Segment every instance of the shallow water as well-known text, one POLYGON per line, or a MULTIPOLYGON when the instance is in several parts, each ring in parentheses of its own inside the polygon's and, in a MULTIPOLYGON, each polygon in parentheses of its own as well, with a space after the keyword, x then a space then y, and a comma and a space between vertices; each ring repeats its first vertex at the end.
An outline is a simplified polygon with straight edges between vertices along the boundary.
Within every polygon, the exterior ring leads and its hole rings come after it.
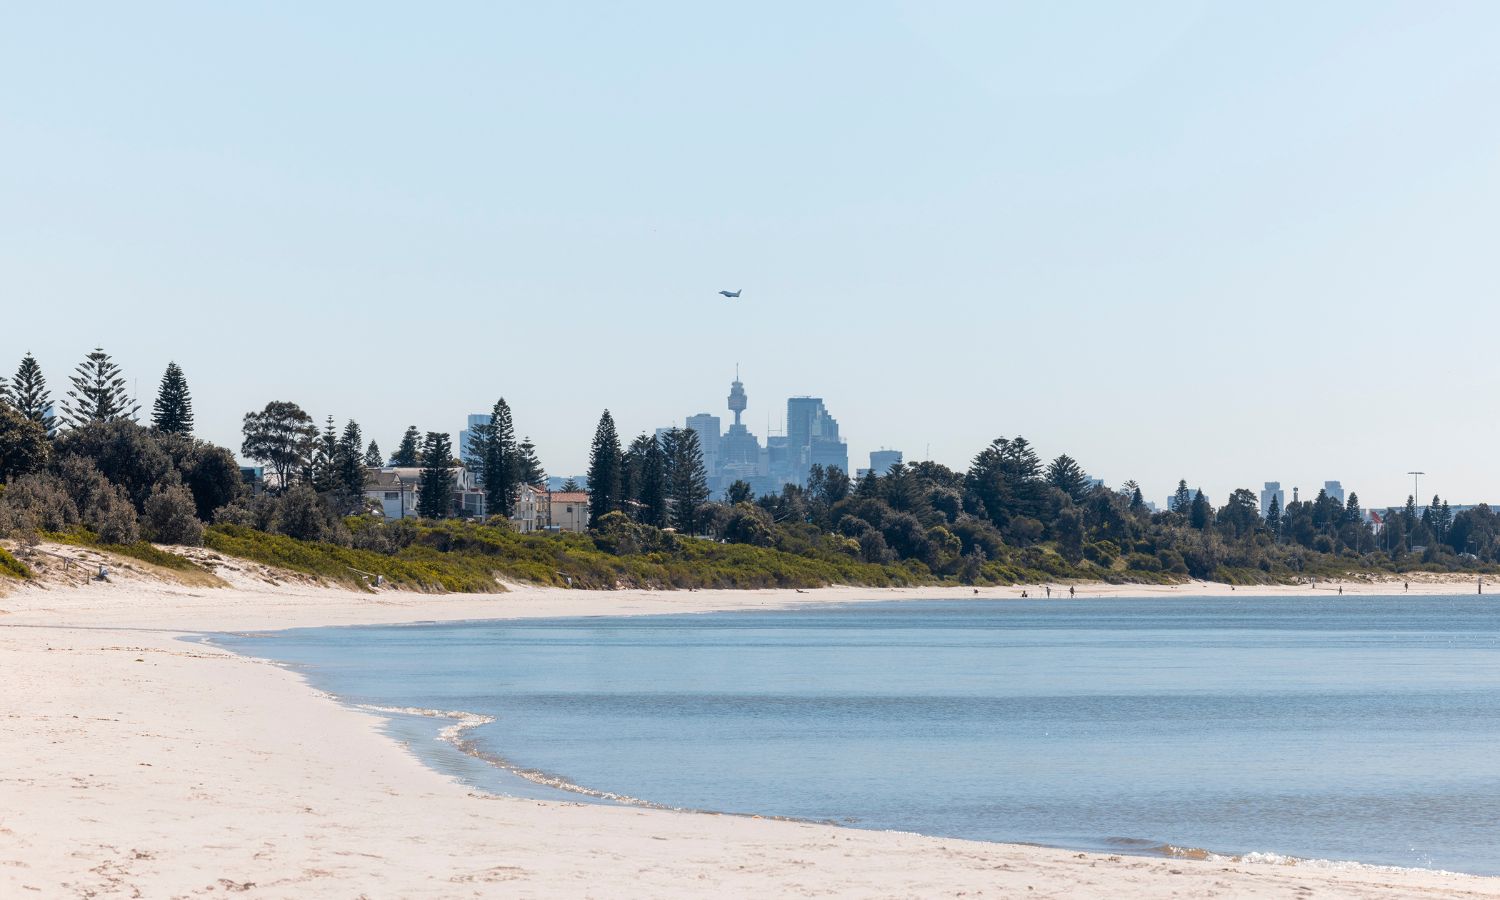
POLYGON ((214 638, 235 650, 304 666, 312 682, 354 704, 473 712, 495 720, 461 730, 458 743, 433 739, 451 720, 397 714, 390 729, 433 765, 489 790, 531 796, 568 796, 484 760, 508 762, 534 777, 681 808, 777 815, 950 836, 1138 852, 1168 845, 1498 874, 1500 858, 1500 612, 1486 597, 1458 596, 877 603, 771 612, 316 629, 214 638))

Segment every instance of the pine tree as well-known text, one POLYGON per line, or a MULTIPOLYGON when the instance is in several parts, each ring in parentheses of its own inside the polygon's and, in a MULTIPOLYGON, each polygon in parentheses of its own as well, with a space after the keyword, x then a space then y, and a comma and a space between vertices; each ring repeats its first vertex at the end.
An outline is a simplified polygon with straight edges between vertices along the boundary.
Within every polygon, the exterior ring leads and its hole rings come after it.
POLYGON ((338 466, 338 453, 339 447, 338 434, 333 418, 330 414, 325 420, 325 425, 317 441, 314 454, 311 461, 311 475, 314 488, 320 493, 326 493, 337 489, 340 485, 338 466))
POLYGON ((79 364, 70 380, 74 388, 66 393, 70 400, 64 401, 64 418, 71 427, 80 427, 93 422, 104 422, 123 419, 134 420, 139 409, 130 399, 125 387, 126 380, 109 355, 97 347, 79 364))
POLYGON ((427 432, 421 456, 421 470, 419 482, 418 515, 425 518, 441 519, 452 516, 453 496, 456 486, 455 477, 451 468, 452 456, 451 442, 448 433, 427 432))
POLYGON ((1282 511, 1279 496, 1273 494, 1266 516, 1266 528, 1274 538, 1279 540, 1282 530, 1282 511))
POLYGON ((1077 462, 1068 455, 1064 454, 1059 456, 1049 465, 1046 475, 1046 481, 1052 486, 1060 490, 1076 503, 1080 503, 1085 499, 1089 486, 1088 476, 1077 462))
POLYGON ((391 461, 391 467, 411 468, 419 465, 420 441, 420 435, 415 425, 411 425, 405 432, 391 461))
POLYGON ((590 500, 590 528, 596 528, 601 517, 620 508, 621 448, 617 431, 612 417, 607 408, 600 418, 591 448, 588 476, 590 500))
POLYGON ((520 468, 519 478, 522 483, 534 486, 544 485, 547 481, 547 475, 535 452, 535 446, 529 437, 524 437, 519 445, 520 468))
POLYGON ((696 532, 703 506, 708 501, 709 491, 698 435, 693 429, 673 429, 667 432, 663 452, 666 458, 672 523, 681 533, 692 534, 696 532))
POLYGON ((153 408, 152 425, 159 431, 166 433, 188 435, 192 433, 194 421, 190 392, 183 372, 175 362, 168 362, 153 408))
POLYGON ((1196 491, 1189 510, 1189 523, 1194 529, 1205 530, 1212 521, 1213 510, 1201 491, 1196 491))
POLYGON ((1348 496, 1344 510, 1344 522, 1351 524, 1361 525, 1364 520, 1364 516, 1357 493, 1351 492, 1348 496))
POLYGON ((373 468, 382 468, 385 464, 385 460, 376 441, 372 439, 369 443, 364 456, 364 463, 366 467, 373 468))
POLYGON ((23 415, 42 426, 50 434, 56 429, 56 417, 51 414, 52 403, 45 379, 37 362, 31 354, 27 353, 21 362, 10 391, 9 398, 12 405, 23 415))
POLYGON ((490 514, 510 518, 514 513, 521 481, 522 461, 515 437, 511 411, 504 398, 500 398, 493 407, 486 431, 486 443, 483 449, 483 462, 486 505, 490 514))
POLYGON ((351 511, 359 509, 365 485, 366 477, 364 461, 361 451, 363 444, 362 432, 358 424, 352 419, 347 422, 339 439, 336 457, 336 469, 340 490, 344 497, 346 509, 351 511))
POLYGON ((1172 510, 1184 516, 1189 513, 1193 499, 1193 493, 1187 486, 1185 479, 1180 480, 1172 501, 1172 510))
POLYGON ((668 504, 666 472, 667 464, 663 446, 653 435, 643 434, 635 439, 626 455, 629 486, 626 496, 635 502, 636 517, 640 522, 657 527, 665 527, 668 523, 668 504))
POLYGON ((565 493, 572 493, 581 492, 585 489, 574 477, 568 477, 561 486, 560 492, 565 493))

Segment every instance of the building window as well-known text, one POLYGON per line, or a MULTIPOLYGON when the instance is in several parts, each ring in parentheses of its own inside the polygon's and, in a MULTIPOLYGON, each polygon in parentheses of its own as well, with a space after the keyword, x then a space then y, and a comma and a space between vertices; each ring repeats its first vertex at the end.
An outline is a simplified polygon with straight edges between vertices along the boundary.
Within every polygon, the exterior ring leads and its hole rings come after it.
POLYGON ((400 496, 398 492, 385 492, 384 499, 389 500, 397 500, 400 496))

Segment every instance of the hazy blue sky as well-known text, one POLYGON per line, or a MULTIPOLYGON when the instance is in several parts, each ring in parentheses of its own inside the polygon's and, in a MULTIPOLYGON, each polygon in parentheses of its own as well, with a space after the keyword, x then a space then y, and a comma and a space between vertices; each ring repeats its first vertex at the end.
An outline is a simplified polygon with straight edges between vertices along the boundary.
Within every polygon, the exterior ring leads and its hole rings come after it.
POLYGON ((12 4, 0 30, 0 370, 35 351, 56 389, 95 343, 115 354, 149 400, 169 358, 187 370, 203 436, 238 448, 241 414, 274 398, 360 422, 389 452, 405 425, 452 432, 503 393, 551 473, 581 472, 598 411, 609 406, 626 436, 702 411, 722 413, 736 361, 748 388, 752 429, 781 420, 788 394, 822 395, 849 439, 853 464, 884 444, 961 467, 993 436, 1024 434, 1047 456, 1066 451, 1112 484, 1134 476, 1157 503, 1182 476, 1221 502, 1229 489, 1274 479, 1309 490, 1334 477, 1372 504, 1400 503, 1410 490, 1407 469, 1426 469, 1422 493, 1500 502, 1496 278, 1500 252, 1500 4, 1492 2, 813 4, 184 3, 12 4))

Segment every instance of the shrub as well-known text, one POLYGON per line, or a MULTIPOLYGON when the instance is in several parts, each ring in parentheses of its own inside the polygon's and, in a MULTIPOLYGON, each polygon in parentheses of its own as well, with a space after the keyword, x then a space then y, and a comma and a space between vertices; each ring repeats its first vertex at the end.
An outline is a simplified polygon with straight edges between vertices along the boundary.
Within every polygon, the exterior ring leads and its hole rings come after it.
POLYGON ((31 575, 30 568, 18 560, 3 548, 0 548, 0 576, 22 579, 29 579, 31 575))
POLYGON ((192 546, 201 546, 204 528, 196 516, 197 506, 191 493, 186 487, 179 485, 158 487, 147 500, 144 519, 151 539, 159 543, 192 546))
POLYGON ((9 534, 39 530, 56 531, 77 525, 80 520, 79 510, 59 478, 46 473, 38 473, 20 478, 8 487, 0 502, 0 533, 9 534))

